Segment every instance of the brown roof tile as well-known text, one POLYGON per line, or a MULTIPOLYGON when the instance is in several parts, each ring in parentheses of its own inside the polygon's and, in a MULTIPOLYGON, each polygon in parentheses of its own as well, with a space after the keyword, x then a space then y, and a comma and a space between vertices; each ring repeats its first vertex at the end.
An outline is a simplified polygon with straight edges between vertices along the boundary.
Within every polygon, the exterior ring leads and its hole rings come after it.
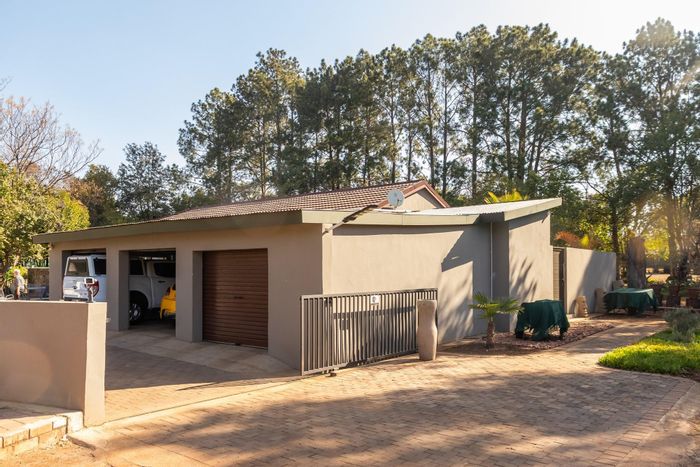
POLYGON ((393 189, 400 189, 407 195, 425 187, 442 203, 446 204, 425 181, 413 181, 393 184, 316 193, 277 198, 271 198, 253 201, 240 202, 224 205, 194 209, 167 217, 161 220, 202 219, 264 213, 282 212, 302 210, 355 210, 374 204, 382 206, 386 204, 386 197, 388 192, 393 189))

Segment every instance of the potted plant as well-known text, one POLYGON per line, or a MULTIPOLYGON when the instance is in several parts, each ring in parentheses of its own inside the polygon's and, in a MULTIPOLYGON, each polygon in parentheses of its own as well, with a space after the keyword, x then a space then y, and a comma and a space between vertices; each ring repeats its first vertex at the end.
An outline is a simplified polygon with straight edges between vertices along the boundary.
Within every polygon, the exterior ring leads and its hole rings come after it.
POLYGON ((481 318, 487 320, 486 348, 493 348, 495 344, 494 340, 495 332, 495 325, 494 318, 499 314, 516 314, 522 311, 522 307, 516 299, 510 297, 491 299, 482 293, 476 293, 474 299, 477 302, 469 306, 474 309, 482 310, 481 318))

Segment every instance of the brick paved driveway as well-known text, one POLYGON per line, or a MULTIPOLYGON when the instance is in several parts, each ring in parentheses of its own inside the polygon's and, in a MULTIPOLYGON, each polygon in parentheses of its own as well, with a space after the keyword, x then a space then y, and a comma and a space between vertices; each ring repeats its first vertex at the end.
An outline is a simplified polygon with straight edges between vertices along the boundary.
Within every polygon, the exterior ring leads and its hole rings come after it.
POLYGON ((640 454, 639 449, 659 425, 661 418, 685 395, 696 388, 696 383, 678 378, 612 370, 594 365, 598 355, 612 347, 634 341, 656 329, 659 325, 642 322, 624 325, 558 350, 522 356, 477 356, 443 352, 435 362, 421 363, 412 356, 362 368, 340 371, 336 377, 321 376, 300 380, 150 417, 119 422, 78 434, 83 441, 99 447, 100 452, 116 463, 147 465, 227 465, 244 463, 365 464, 408 464, 531 465, 546 463, 561 465, 615 465, 640 454))
POLYGON ((106 394, 106 419, 111 421, 245 392, 282 383, 296 378, 297 372, 271 357, 264 350, 203 342, 191 343, 178 340, 165 328, 151 325, 120 333, 110 333, 107 341, 105 382, 106 394))

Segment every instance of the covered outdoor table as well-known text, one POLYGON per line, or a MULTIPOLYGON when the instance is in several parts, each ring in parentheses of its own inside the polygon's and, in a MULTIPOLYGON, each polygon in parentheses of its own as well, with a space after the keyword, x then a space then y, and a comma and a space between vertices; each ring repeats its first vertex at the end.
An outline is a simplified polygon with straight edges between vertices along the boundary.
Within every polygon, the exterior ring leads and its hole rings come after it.
POLYGON ((625 309, 629 312, 633 313, 637 312, 642 313, 649 308, 658 309, 658 304, 653 289, 619 288, 604 295, 604 300, 607 312, 617 309, 625 309))
POLYGON ((546 340, 549 336, 548 332, 551 327, 558 326, 561 337, 569 328, 569 323, 562 303, 557 300, 540 300, 533 302, 523 303, 523 311, 518 316, 515 333, 517 337, 522 338, 524 334, 525 329, 533 329, 532 340, 537 341, 546 340))

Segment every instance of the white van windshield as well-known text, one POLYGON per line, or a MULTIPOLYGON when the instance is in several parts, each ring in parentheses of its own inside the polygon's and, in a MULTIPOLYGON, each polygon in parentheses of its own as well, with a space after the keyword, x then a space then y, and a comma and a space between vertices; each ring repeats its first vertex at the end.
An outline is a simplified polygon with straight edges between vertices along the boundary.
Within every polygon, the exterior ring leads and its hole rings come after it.
POLYGON ((86 259, 73 259, 68 261, 68 264, 66 270, 66 276, 75 276, 84 277, 88 276, 88 264, 86 259))

